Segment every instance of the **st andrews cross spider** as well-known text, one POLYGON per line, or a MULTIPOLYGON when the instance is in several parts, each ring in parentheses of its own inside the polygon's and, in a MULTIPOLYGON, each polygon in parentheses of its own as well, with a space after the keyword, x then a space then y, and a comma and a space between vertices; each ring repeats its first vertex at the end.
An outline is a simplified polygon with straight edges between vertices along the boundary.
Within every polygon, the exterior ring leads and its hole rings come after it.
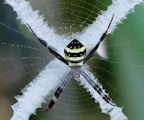
POLYGON ((64 50, 66 58, 67 59, 65 59, 50 46, 48 45, 46 41, 41 39, 42 38, 37 37, 37 36, 29 25, 27 24, 28 27, 31 31, 36 37, 39 41, 39 42, 49 49, 49 50, 54 56, 67 65, 71 68, 71 70, 68 74, 64 79, 60 86, 58 87, 49 104, 49 105, 45 111, 46 112, 51 109, 64 89, 71 79, 72 77, 76 78, 80 76, 80 73, 87 81, 98 93, 106 102, 113 106, 115 106, 115 104, 103 91, 100 86, 93 81, 81 68, 81 66, 82 66, 93 56, 95 52, 98 48, 100 44, 103 40, 107 34, 108 29, 109 29, 111 24, 114 17, 114 13, 108 26, 106 31, 104 32, 99 41, 96 45, 86 57, 85 58, 86 52, 86 47, 79 42, 79 41, 75 39, 70 42, 66 47, 64 50))

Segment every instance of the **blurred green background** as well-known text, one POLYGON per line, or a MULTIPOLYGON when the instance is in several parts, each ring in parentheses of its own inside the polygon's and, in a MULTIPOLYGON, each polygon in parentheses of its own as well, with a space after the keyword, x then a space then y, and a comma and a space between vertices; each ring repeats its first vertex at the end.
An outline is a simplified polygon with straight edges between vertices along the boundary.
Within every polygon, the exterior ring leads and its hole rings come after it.
MULTIPOLYGON (((94 58, 90 60, 88 64, 92 69, 93 73, 97 76, 110 96, 117 105, 123 108, 125 115, 131 120, 144 120, 144 86, 143 88, 144 82, 144 13, 143 15, 144 5, 139 5, 134 8, 135 12, 128 15, 122 24, 118 25, 117 28, 113 34, 106 37, 106 44, 105 48, 107 51, 108 59, 104 59, 96 54, 94 58)), ((49 52, 45 49, 39 43, 34 37, 20 21, 16 19, 17 15, 10 6, 3 4, 4 0, 0 0, 0 120, 8 120, 12 117, 13 112, 10 106, 16 102, 14 96, 21 95, 20 90, 36 77, 41 70, 48 64, 51 59, 53 59, 49 52), (15 30, 20 32, 13 31, 15 30)), ((107 10, 107 6, 111 4, 112 0, 85 0, 85 2, 81 0, 28 0, 32 6, 34 10, 39 10, 39 13, 45 17, 45 21, 59 34, 64 34, 69 36, 73 33, 82 31, 86 27, 94 21, 98 14, 99 14, 103 11, 107 10)), ((92 99, 88 92, 84 89, 73 79, 69 84, 52 110, 46 115, 41 108, 37 109, 37 115, 32 115, 29 120, 90 120, 109 120, 109 116, 102 114, 98 104, 92 99)), ((45 108, 47 104, 43 104, 43 108, 45 108)), ((47 98, 48 103, 50 98, 47 98)))

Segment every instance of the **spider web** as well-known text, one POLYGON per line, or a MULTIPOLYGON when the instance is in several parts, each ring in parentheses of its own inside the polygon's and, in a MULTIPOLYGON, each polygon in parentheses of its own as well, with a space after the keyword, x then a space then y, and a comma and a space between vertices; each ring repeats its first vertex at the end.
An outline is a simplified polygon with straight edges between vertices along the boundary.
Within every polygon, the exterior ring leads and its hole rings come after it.
MULTIPOLYGON (((118 26, 117 25, 118 29, 112 35, 108 35, 106 39, 106 45, 103 49, 107 49, 107 53, 108 59, 102 59, 99 55, 95 55, 88 63, 92 70, 95 75, 103 85, 106 90, 110 95, 114 102, 119 106, 124 106, 124 112, 130 120, 140 119, 140 120, 144 118, 142 104, 144 99, 143 90, 143 81, 144 61, 143 63, 144 55, 144 42, 143 29, 144 17, 141 12, 144 9, 142 5, 137 7, 136 8, 135 13, 129 15, 127 19, 123 21, 124 23, 118 26)), ((16 102, 13 96, 20 94, 20 90, 23 88, 38 75, 39 72, 46 66, 49 61, 53 59, 50 53, 40 45, 38 41, 28 32, 27 28, 23 25, 21 25, 20 21, 16 19, 16 14, 9 5, 4 5, 2 0, 0 6, 0 47, 0 72, 1 70, 0 77, 0 90, 1 96, 0 101, 0 113, 1 119, 5 120, 11 118, 12 112, 10 106, 16 102), (5 113, 6 111, 7 115, 5 113)), ((34 10, 39 10, 39 14, 43 15, 45 19, 49 26, 55 30, 57 34, 64 35, 70 37, 77 32, 81 32, 85 28, 94 21, 97 16, 103 11, 107 10, 107 6, 111 4, 112 1, 89 0, 91 1, 79 0, 74 1, 72 0, 29 0, 34 10)), ((88 92, 80 86, 75 80, 71 80, 71 81, 64 91, 56 104, 53 108, 48 114, 44 114, 41 108, 37 109, 37 115, 32 115, 30 120, 35 120, 39 119, 52 120, 60 119, 67 120, 85 120, 92 119, 105 120, 109 119, 109 116, 102 114, 98 104, 92 99, 88 92)), ((45 108, 46 104, 43 104, 43 108, 45 108)), ((51 97, 48 97, 48 103, 51 97)))

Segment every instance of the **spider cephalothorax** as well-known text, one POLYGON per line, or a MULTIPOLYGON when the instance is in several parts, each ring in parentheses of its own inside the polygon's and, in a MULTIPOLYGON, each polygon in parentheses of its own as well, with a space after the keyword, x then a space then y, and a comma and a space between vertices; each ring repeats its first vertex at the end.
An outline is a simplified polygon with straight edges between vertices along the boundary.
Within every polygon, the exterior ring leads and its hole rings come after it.
POLYGON ((83 62, 85 57, 86 51, 86 47, 79 42, 79 41, 75 39, 71 41, 68 45, 69 46, 66 46, 65 50, 64 50, 66 58, 68 62, 68 66, 81 66, 85 63, 83 62))
POLYGON ((86 57, 86 47, 79 42, 79 41, 75 39, 70 42, 66 47, 64 50, 66 58, 66 59, 62 57, 59 53, 57 53, 53 47, 49 46, 46 41, 39 38, 37 36, 28 24, 29 29, 34 33, 34 34, 41 43, 42 44, 49 49, 50 52, 57 58, 64 63, 72 68, 70 72, 68 73, 64 79, 64 80, 61 84, 57 89, 50 103, 49 104, 48 108, 45 110, 47 111, 52 108, 55 103, 65 87, 71 79, 73 77, 77 78, 78 77, 80 76, 80 73, 87 81, 99 94, 105 101, 111 105, 115 106, 115 105, 111 99, 108 96, 102 89, 99 85, 94 82, 86 73, 85 71, 81 69, 81 65, 82 66, 93 56, 95 52, 98 48, 100 44, 104 39, 111 24, 113 19, 114 15, 113 15, 111 20, 106 30, 103 34, 98 42, 88 55, 86 57))

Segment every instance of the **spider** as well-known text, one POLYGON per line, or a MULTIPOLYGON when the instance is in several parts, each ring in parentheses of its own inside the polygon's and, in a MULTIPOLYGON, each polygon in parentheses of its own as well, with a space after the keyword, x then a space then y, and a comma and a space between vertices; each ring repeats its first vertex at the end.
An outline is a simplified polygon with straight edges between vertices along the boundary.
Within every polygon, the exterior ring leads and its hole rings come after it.
POLYGON ((113 14, 109 24, 106 30, 102 35, 99 41, 87 56, 86 55, 86 47, 79 42, 79 41, 75 39, 70 42, 65 48, 64 51, 66 59, 64 58, 58 53, 56 51, 53 47, 49 46, 46 41, 38 37, 37 36, 30 26, 27 24, 28 27, 33 34, 34 34, 41 44, 48 48, 48 49, 54 56, 67 65, 71 68, 71 70, 66 76, 61 84, 57 89, 50 102, 48 106, 45 111, 46 112, 50 110, 56 102, 58 99, 60 95, 64 89, 71 79, 72 77, 76 78, 80 78, 80 73, 87 81, 98 93, 106 102, 113 106, 116 106, 110 98, 103 92, 102 88, 91 79, 81 68, 94 54, 95 52, 98 48, 100 44, 104 39, 107 34, 108 31, 113 20, 114 16, 114 14, 113 14))

